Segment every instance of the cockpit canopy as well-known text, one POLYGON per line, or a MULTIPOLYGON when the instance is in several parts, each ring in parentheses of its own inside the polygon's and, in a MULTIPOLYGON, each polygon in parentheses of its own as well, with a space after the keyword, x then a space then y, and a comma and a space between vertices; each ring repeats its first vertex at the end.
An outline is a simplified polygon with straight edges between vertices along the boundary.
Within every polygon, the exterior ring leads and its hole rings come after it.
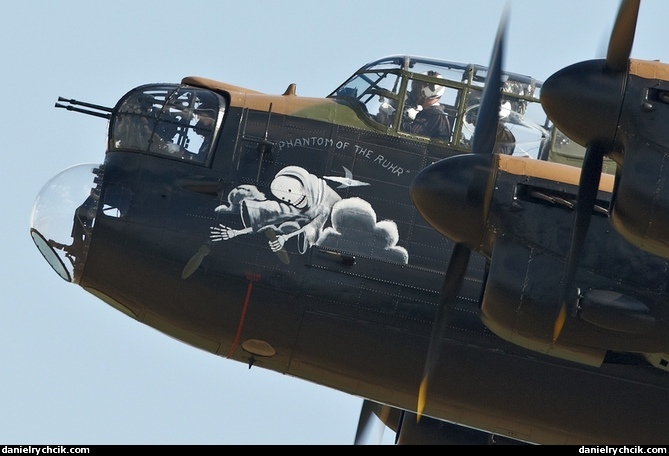
POLYGON ((180 160, 186 160, 204 165, 209 159, 216 133, 227 104, 224 99, 212 91, 169 84, 158 85, 153 84, 139 87, 126 94, 118 103, 111 121, 110 132, 109 150, 129 150, 156 154, 180 160))
MULTIPOLYGON (((360 106, 371 123, 391 133, 416 135, 410 126, 411 122, 407 121, 407 112, 417 107, 419 97, 418 90, 424 90, 423 94, 439 96, 439 103, 448 120, 449 131, 438 135, 426 135, 449 143, 456 147, 466 150, 470 148, 478 107, 488 71, 486 67, 472 64, 468 65, 423 58, 404 56, 391 56, 365 65, 328 97, 345 99, 360 106)), ((509 154, 539 158, 547 152, 550 123, 540 104, 539 95, 541 83, 533 78, 511 73, 504 73, 503 98, 500 113, 500 152, 509 154), (504 138, 501 133, 511 133, 504 138)))

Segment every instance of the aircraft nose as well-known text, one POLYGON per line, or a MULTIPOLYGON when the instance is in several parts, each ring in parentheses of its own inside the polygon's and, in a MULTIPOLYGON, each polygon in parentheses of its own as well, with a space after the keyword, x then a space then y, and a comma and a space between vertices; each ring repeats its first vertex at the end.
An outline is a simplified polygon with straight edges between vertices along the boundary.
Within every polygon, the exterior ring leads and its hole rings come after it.
POLYGON ((473 250, 477 250, 481 244, 486 222, 490 199, 490 192, 495 176, 493 164, 497 161, 494 154, 466 154, 446 158, 427 167, 417 174, 412 183, 410 193, 416 207, 427 222, 443 235, 456 242, 462 243, 473 250))
POLYGON ((546 80, 541 88, 540 99, 545 112, 558 129, 580 145, 586 146, 595 141, 610 143, 614 140, 622 105, 626 75, 626 71, 615 71, 608 68, 605 60, 590 60, 569 66, 555 73, 546 80))
POLYGON ((77 283, 88 252, 94 220, 98 209, 100 165, 85 164, 72 167, 60 173, 45 184, 38 195, 33 206, 30 219, 30 232, 33 240, 45 259, 62 278, 68 281, 77 283))

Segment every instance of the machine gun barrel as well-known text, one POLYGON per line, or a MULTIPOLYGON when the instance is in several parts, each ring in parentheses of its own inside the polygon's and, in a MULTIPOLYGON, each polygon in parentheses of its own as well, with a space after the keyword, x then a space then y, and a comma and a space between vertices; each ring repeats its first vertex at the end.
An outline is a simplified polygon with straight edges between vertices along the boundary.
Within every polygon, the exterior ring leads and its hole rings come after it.
POLYGON ((72 99, 67 99, 62 97, 58 97, 58 101, 55 105, 56 108, 61 108, 94 116, 109 119, 113 110, 112 108, 79 101, 72 99), (92 109, 86 109, 75 107, 78 106, 83 106, 92 109), (58 102, 65 102, 70 104, 66 105, 58 102))
POLYGON ((73 99, 67 99, 62 97, 58 97, 58 102, 66 102, 72 105, 77 105, 91 108, 111 113, 113 110, 112 108, 80 101, 73 99))
POLYGON ((90 115, 107 119, 111 117, 111 113, 104 113, 73 107, 75 106, 68 106, 57 103, 55 105, 56 108, 61 108, 90 115))

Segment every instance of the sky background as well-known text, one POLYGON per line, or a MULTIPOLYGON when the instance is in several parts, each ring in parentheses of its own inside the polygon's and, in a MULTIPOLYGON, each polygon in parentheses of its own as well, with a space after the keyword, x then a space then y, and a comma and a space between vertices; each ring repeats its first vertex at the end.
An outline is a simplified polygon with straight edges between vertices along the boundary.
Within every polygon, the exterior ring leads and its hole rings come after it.
MULTIPOLYGON (((29 217, 35 198, 44 184, 59 172, 79 163, 100 163, 105 153, 106 120, 53 108, 58 96, 112 107, 129 89, 150 82, 178 82, 187 75, 202 76, 272 94, 281 94, 290 83, 296 83, 298 96, 326 96, 365 63, 392 54, 414 54, 465 63, 488 64, 496 30, 506 1, 489 0, 425 1, 368 0, 319 2, 302 0, 188 1, 28 1, 3 3, 0 52, 3 105, 0 109, 0 180, 8 191, 1 200, 4 267, 0 279, 0 445, 75 444, 247 444, 350 445, 354 440, 362 399, 284 375, 247 366, 192 348, 133 320, 56 275, 36 249, 29 234, 29 217)), ((614 0, 511 0, 504 68, 542 80, 558 69, 574 62, 603 57, 619 3, 614 0)), ((632 57, 669 62, 669 31, 665 22, 666 0, 642 0, 632 57)), ((387 429, 381 443, 391 444, 395 435, 387 429)))

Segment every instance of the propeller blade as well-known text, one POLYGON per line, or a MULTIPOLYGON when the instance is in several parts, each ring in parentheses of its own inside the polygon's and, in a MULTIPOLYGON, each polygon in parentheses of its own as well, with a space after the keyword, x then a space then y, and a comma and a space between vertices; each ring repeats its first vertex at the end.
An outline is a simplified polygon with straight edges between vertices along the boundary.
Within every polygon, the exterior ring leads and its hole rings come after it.
POLYGON ((461 243, 456 243, 453 249, 440 295, 440 299, 435 316, 435 320, 430 340, 426 362, 422 379, 419 390, 417 410, 417 418, 419 421, 425 406, 428 385, 439 358, 443 338, 450 321, 450 317, 463 281, 469 261, 471 250, 461 243))
POLYGON ((475 131, 472 144, 472 152, 480 154, 488 154, 493 152, 495 145, 499 120, 499 113, 501 100, 503 51, 504 49, 506 30, 506 25, 508 18, 508 6, 503 13, 498 29, 484 89, 482 95, 476 122, 475 131))
POLYGON ((611 36, 603 69, 597 61, 572 65, 551 76, 543 85, 541 97, 544 108, 554 124, 570 137, 586 148, 579 184, 570 247, 566 260, 564 284, 561 291, 559 312, 554 324, 553 341, 557 340, 566 320, 570 301, 577 298, 578 292, 574 293, 574 279, 589 226, 598 191, 604 157, 615 148, 614 144, 630 55, 633 44, 640 4, 640 0, 623 0, 620 5, 611 36))
MULTIPOLYGON (((442 343, 464 278, 471 254, 470 248, 462 242, 455 242, 441 292, 429 345, 425 367, 419 389, 416 416, 419 422, 426 404, 428 387, 439 359, 442 343)), ((472 145, 472 153, 481 155, 486 154, 491 157, 494 152, 499 122, 499 113, 501 101, 503 52, 509 9, 507 4, 500 21, 494 45, 485 85, 481 98, 472 145)), ((438 162, 433 172, 426 172, 422 179, 414 180, 415 188, 411 192, 419 199, 422 191, 428 195, 432 195, 447 183, 434 174, 439 174, 441 166, 438 162), (432 189, 429 181, 436 177, 437 186, 432 189)), ((487 182, 491 171, 488 166, 474 171, 474 178, 479 184, 487 182)), ((447 163, 449 159, 444 159, 442 163, 447 163)), ((439 197, 437 201, 445 201, 439 197)))
POLYGON ((541 90, 541 103, 548 117, 558 129, 575 142, 585 147, 596 141, 615 141, 625 91, 630 54, 635 32, 640 0, 622 0, 609 42, 606 60, 590 60, 573 64, 558 71, 545 80, 541 90))
POLYGON ((609 42, 606 59, 606 67, 610 70, 618 72, 622 72, 626 71, 633 44, 640 4, 640 0, 623 0, 619 9, 615 24, 609 42))
POLYGON ((603 160, 608 148, 591 145, 586 150, 580 177, 572 230, 570 249, 567 256, 565 277, 562 292, 560 312, 554 328, 553 341, 557 340, 565 320, 568 303, 572 296, 573 284, 580 257, 589 226, 592 213, 595 204, 601 176, 603 160))
POLYGON ((371 421, 375 404, 374 402, 368 400, 364 400, 362 406, 359 419, 358 425, 355 436, 354 445, 359 445, 363 443, 364 437, 368 432, 368 431, 371 426, 371 421))
POLYGON ((382 419, 387 418, 390 411, 389 407, 365 399, 363 402, 355 438, 354 445, 363 445, 367 443, 380 444, 383 437, 383 432, 386 426, 382 419), (376 438, 372 441, 369 440, 372 432, 376 430, 376 438))

